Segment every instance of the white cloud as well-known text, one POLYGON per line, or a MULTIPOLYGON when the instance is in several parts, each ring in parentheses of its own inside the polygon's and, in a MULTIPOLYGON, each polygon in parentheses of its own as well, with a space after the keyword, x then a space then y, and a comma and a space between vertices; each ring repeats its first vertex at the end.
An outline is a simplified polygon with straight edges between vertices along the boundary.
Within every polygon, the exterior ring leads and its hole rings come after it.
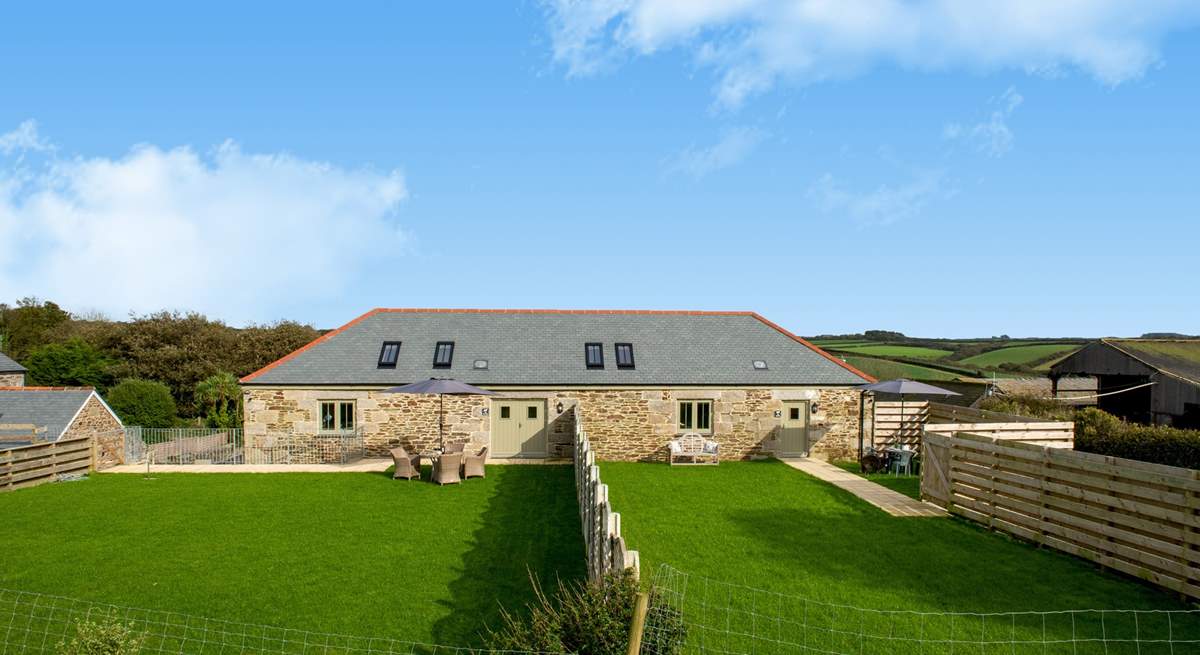
POLYGON ((881 185, 870 191, 860 192, 849 190, 832 175, 827 173, 808 189, 808 196, 822 212, 850 219, 861 226, 879 226, 893 223, 918 216, 930 200, 947 194, 943 183, 944 175, 943 171, 920 171, 909 181, 898 186, 881 185))
POLYGON ((755 127, 736 127, 724 132, 718 141, 711 146, 702 148, 690 146, 669 159, 667 163, 668 172, 684 173, 698 180, 713 172, 736 165, 743 160, 769 136, 767 132, 755 127))
POLYGON ((290 155, 245 153, 234 142, 226 142, 203 156, 185 146, 168 150, 140 145, 121 157, 54 159, 36 173, 0 162, 0 299, 37 295, 71 307, 101 310, 114 316, 170 308, 193 309, 236 322, 275 320, 277 308, 309 298, 313 302, 334 298, 360 278, 382 257, 392 257, 405 246, 405 236, 395 221, 395 211, 407 194, 403 177, 398 171, 351 170, 290 155))
POLYGON ((979 151, 992 157, 1000 157, 1012 149, 1014 135, 1008 124, 1008 119, 1025 100, 1013 87, 1009 87, 1001 96, 992 100, 991 104, 992 108, 987 119, 970 126, 964 126, 959 123, 950 123, 943 127, 943 137, 948 140, 960 140, 971 144, 979 151))
POLYGON ((32 120, 25 120, 16 129, 0 135, 0 154, 8 155, 13 153, 26 151, 45 152, 53 149, 52 145, 40 137, 36 122, 32 120))
POLYGON ((680 47, 692 53, 699 65, 713 70, 718 105, 734 109, 750 96, 768 90, 781 80, 800 84, 853 74, 881 61, 917 70, 1014 68, 1040 74, 1079 69, 1110 85, 1138 77, 1159 58, 1158 45, 1166 32, 1200 24, 1200 3, 1190 0, 765 0, 543 0, 552 39, 553 57, 572 75, 592 74, 626 58, 680 47))

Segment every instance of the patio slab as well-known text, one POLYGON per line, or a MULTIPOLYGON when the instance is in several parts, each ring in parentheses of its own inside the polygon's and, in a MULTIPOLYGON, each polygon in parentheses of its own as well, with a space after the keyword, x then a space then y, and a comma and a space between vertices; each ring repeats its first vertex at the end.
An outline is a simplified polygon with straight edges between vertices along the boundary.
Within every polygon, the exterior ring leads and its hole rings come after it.
POLYGON ((946 511, 935 505, 917 500, 820 460, 804 458, 788 458, 781 460, 790 466, 847 491, 893 516, 902 517, 940 517, 949 516, 946 511))

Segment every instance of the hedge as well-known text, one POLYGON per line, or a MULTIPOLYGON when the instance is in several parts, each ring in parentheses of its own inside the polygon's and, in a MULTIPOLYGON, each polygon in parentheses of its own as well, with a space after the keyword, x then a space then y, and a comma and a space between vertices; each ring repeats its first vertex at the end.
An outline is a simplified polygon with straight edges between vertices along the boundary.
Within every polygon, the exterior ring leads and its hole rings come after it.
POLYGON ((1088 408, 1077 412, 1076 419, 1075 450, 1193 469, 1200 469, 1200 430, 1186 430, 1162 426, 1147 426, 1127 423, 1112 415, 1094 408, 1088 408))

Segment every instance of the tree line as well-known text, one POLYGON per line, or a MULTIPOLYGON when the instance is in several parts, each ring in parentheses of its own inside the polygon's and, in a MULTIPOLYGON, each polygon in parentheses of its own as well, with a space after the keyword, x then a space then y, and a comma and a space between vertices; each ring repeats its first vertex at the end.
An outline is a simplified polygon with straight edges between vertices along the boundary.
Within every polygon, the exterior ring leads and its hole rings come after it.
POLYGON ((11 305, 0 303, 0 350, 27 368, 28 385, 95 387, 127 424, 161 428, 180 422, 191 424, 206 423, 220 428, 240 425, 241 395, 238 379, 291 352, 321 335, 311 326, 289 321, 235 328, 193 312, 162 312, 132 316, 121 322, 101 316, 74 315, 52 302, 26 297, 11 305))

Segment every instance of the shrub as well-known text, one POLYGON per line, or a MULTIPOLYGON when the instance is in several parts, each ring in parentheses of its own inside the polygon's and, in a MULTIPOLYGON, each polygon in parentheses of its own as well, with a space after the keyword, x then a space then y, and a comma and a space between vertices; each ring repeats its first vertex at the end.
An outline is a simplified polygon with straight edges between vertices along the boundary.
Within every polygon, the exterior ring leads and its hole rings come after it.
POLYGON ((111 389, 107 396, 108 404, 127 425, 157 428, 173 427, 176 419, 176 405, 169 388, 164 384, 154 381, 132 378, 123 381, 111 389))
POLYGON ((203 409, 205 420, 208 427, 221 428, 236 428, 241 424, 241 408, 242 394, 238 378, 230 373, 226 372, 210 376, 199 382, 196 386, 194 397, 198 406, 203 409))
POLYGON ((62 641, 58 643, 56 650, 60 655, 135 655, 141 651, 145 636, 134 631, 132 625, 125 625, 119 622, 114 615, 110 614, 96 622, 76 620, 76 635, 70 642, 62 641))
POLYGON ((979 408, 988 411, 1013 414, 1034 418, 1039 418, 1059 420, 1070 420, 1074 419, 1075 409, 1055 399, 1027 394, 1012 394, 1014 395, 990 396, 979 403, 979 408))
MULTIPOLYGON (((578 653, 582 655, 622 655, 626 652, 638 587, 631 571, 607 575, 599 582, 577 582, 567 586, 560 579, 555 597, 548 597, 536 579, 532 580, 536 601, 528 607, 528 619, 503 610, 501 614, 503 625, 499 631, 489 631, 487 638, 490 647, 499 650, 578 653)), ((685 628, 677 611, 661 605, 658 599, 652 596, 644 635, 654 635, 658 653, 665 655, 682 643, 685 628)))
POLYGON ((1193 469, 1200 469, 1200 430, 1186 430, 1162 426, 1146 426, 1127 423, 1112 415, 1094 408, 1086 408, 1076 414, 1075 450, 1193 469))
POLYGON ((71 339, 63 343, 54 343, 34 348, 24 362, 33 384, 52 386, 91 386, 103 390, 111 380, 109 372, 113 365, 112 360, 108 359, 102 351, 80 339, 71 339))

